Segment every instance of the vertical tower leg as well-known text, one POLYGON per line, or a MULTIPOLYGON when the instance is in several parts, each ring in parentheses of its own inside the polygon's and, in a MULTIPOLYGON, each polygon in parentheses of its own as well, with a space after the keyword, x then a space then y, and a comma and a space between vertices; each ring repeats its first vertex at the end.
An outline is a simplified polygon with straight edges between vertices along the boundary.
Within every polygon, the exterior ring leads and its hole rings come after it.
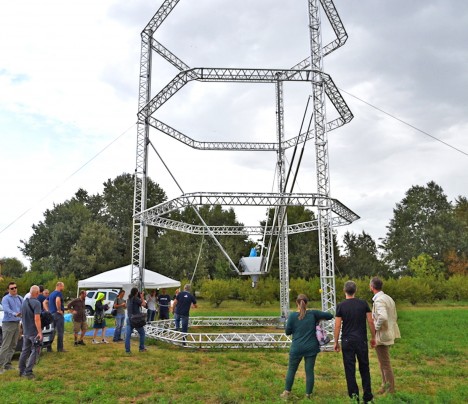
MULTIPOLYGON (((143 122, 140 118, 137 125, 137 139, 136 162, 133 212, 134 216, 132 231, 132 269, 130 283, 141 289, 144 283, 145 252, 146 240, 146 226, 144 222, 135 220, 135 215, 145 210, 147 205, 147 175, 149 132, 149 126, 147 118, 143 122)), ((151 48, 152 34, 152 30, 142 31, 141 40, 140 75, 139 86, 139 103, 138 101, 139 112, 150 101, 151 95, 151 66, 152 52, 151 48)))
MULTIPOLYGON (((287 215, 287 205, 279 206, 278 215, 278 230, 279 261, 280 301, 281 319, 287 319, 289 312, 289 278, 288 255, 287 215)), ((276 83, 276 104, 277 126, 277 132, 278 144, 281 145, 284 137, 284 116, 283 93, 283 82, 279 80, 276 83)), ((284 148, 279 147, 277 155, 277 175, 279 192, 282 194, 286 193, 285 186, 284 148)))
POLYGON ((335 313, 336 307, 334 268, 333 239, 331 220, 329 172, 328 144, 326 128, 325 95, 321 72, 323 71, 323 55, 319 9, 319 0, 309 0, 309 22, 311 46, 311 66, 313 70, 312 88, 314 111, 315 147, 316 152, 317 192, 325 196, 318 208, 318 221, 320 265, 320 274, 322 294, 322 310, 335 313))

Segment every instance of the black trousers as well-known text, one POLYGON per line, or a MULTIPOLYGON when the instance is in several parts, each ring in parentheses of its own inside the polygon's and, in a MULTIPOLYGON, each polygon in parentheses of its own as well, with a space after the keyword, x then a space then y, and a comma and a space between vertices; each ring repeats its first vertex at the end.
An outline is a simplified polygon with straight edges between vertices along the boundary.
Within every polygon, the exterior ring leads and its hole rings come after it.
POLYGON ((363 397, 364 402, 372 401, 373 397, 371 386, 371 381, 369 367, 368 346, 367 341, 355 341, 344 339, 342 341, 342 347, 343 361, 349 397, 353 397, 354 396, 359 397, 359 389, 356 380, 356 357, 359 364, 359 371, 362 379, 363 397))

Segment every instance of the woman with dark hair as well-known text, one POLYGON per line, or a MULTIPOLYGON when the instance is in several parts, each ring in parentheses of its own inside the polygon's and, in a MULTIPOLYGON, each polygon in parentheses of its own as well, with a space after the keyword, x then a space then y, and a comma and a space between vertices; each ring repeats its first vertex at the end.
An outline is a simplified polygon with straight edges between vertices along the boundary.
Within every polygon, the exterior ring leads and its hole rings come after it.
MULTIPOLYGON (((126 353, 130 353, 130 340, 134 327, 132 327, 130 319, 135 314, 140 313, 141 307, 146 304, 143 292, 139 293, 137 288, 135 287, 131 289, 129 297, 127 301, 127 311, 126 328, 125 345, 125 349, 126 353)), ((147 350, 144 345, 145 339, 145 331, 143 326, 136 328, 136 329, 139 334, 139 352, 146 352, 147 350)))
POLYGON ((286 399, 290 396, 296 372, 303 357, 305 362, 306 384, 306 398, 310 398, 314 385, 314 368, 317 355, 320 351, 320 347, 316 335, 316 324, 321 320, 331 320, 334 316, 329 313, 316 310, 307 310, 308 297, 302 293, 296 298, 297 311, 290 313, 286 326, 285 335, 292 335, 292 343, 290 348, 288 370, 285 382, 285 391, 279 396, 286 399))

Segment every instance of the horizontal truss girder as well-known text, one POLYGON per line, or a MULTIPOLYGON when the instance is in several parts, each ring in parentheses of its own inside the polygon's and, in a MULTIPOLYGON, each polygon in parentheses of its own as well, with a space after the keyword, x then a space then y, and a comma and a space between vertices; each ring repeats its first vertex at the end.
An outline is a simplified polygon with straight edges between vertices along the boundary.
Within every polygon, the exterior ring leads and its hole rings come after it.
MULTIPOLYGON (((160 340, 169 343, 187 348, 289 348, 291 344, 292 340, 290 336, 285 335, 284 331, 277 332, 233 332, 201 333, 193 332, 187 333, 183 333, 174 329, 174 320, 162 320, 152 322, 145 326, 146 337, 160 340)), ((275 327, 279 329, 284 330, 284 323, 277 317, 189 317, 189 327, 223 327, 229 328, 244 327, 275 327)), ((322 351, 331 349, 331 344, 326 347, 322 347, 322 351)))
MULTIPOLYGON (((260 236, 265 234, 269 236, 278 234, 278 229, 277 225, 273 230, 270 226, 266 229, 262 226, 208 226, 209 230, 215 235, 254 236, 260 236)), ((181 222, 161 217, 152 217, 147 219, 146 224, 168 230, 173 230, 189 234, 198 235, 207 235, 208 232, 205 226, 181 222)), ((318 230, 317 220, 294 224, 288 224, 286 228, 288 236, 290 235, 318 230)), ((340 217, 337 216, 332 218, 332 223, 335 227, 347 225, 349 223, 340 217)))
POLYGON ((204 150, 216 150, 239 151, 277 151, 280 149, 287 149, 295 146, 313 138, 313 131, 311 130, 288 140, 282 142, 279 147, 278 143, 256 142, 215 142, 217 141, 208 142, 198 141, 191 138, 174 128, 151 116, 148 120, 149 125, 158 130, 188 146, 195 149, 204 150))
POLYGON ((219 205, 224 206, 264 206, 269 207, 292 206, 301 206, 318 207, 323 206, 329 200, 331 210, 347 222, 351 223, 360 217, 336 199, 328 198, 316 193, 303 193, 299 194, 293 193, 289 194, 285 193, 218 193, 200 192, 185 194, 177 198, 167 201, 148 209, 136 216, 141 220, 150 223, 153 218, 159 217, 167 214, 173 211, 182 209, 189 206, 202 206, 206 205, 211 206, 219 205))
POLYGON ((205 82, 232 82, 275 83, 279 81, 294 81, 311 82, 314 76, 320 77, 320 81, 319 85, 324 84, 326 92, 340 116, 326 124, 327 131, 331 131, 351 121, 353 117, 353 115, 330 76, 323 72, 315 70, 293 70, 259 69, 217 68, 193 68, 179 73, 158 93, 154 96, 150 102, 138 112, 139 120, 144 121, 147 119, 175 94, 189 82, 195 80, 205 82))

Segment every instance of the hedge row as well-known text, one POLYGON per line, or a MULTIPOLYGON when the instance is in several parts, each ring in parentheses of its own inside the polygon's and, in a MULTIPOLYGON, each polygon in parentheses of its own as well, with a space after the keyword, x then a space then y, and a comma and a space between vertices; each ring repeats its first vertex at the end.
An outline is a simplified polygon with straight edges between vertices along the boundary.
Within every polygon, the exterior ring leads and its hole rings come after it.
MULTIPOLYGON (((457 275, 448 279, 429 277, 424 278, 404 277, 397 279, 384 279, 384 291, 391 296, 398 302, 406 301, 412 304, 423 303, 428 303, 438 300, 453 300, 457 301, 468 300, 468 276, 457 275)), ((279 300, 279 280, 269 277, 260 279, 256 288, 252 288, 250 280, 244 279, 216 280, 205 280, 198 283, 196 287, 199 297, 206 299, 217 307, 226 299, 238 299, 247 301, 258 305, 279 300)), ((320 279, 316 277, 308 280, 301 278, 291 279, 289 283, 290 301, 294 301, 298 294, 305 293, 312 301, 321 301, 320 279)), ((372 294, 369 290, 370 277, 363 279, 353 279, 358 286, 357 297, 370 301, 372 294)), ((343 285, 348 279, 338 278, 334 281, 337 294, 337 302, 344 298, 343 285)))

